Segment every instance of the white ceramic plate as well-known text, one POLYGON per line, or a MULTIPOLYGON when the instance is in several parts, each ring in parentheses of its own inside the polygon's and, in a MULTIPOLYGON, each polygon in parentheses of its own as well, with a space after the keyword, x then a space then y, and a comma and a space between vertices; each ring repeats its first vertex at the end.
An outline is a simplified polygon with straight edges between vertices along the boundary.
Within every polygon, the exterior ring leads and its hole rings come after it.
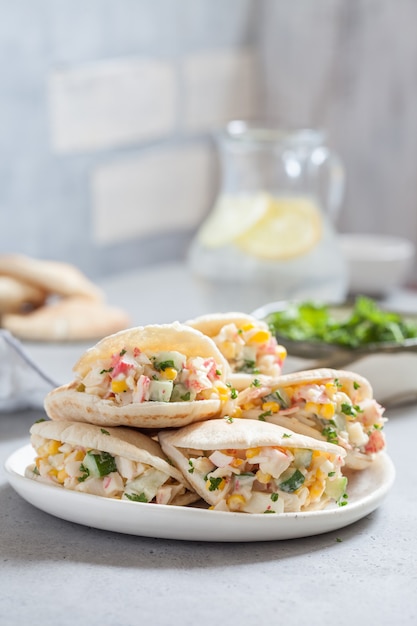
POLYGON ((220 512, 196 508, 149 504, 116 500, 72 491, 38 482, 24 476, 25 467, 34 461, 34 451, 29 444, 13 453, 6 462, 5 467, 9 482, 19 495, 36 507, 50 514, 65 520, 96 528, 140 536, 159 538, 187 540, 233 542, 279 540, 306 537, 340 529, 364 517, 377 508, 391 487, 395 476, 394 464, 383 452, 370 468, 349 476, 349 505, 342 507, 332 506, 322 511, 273 515, 220 512))

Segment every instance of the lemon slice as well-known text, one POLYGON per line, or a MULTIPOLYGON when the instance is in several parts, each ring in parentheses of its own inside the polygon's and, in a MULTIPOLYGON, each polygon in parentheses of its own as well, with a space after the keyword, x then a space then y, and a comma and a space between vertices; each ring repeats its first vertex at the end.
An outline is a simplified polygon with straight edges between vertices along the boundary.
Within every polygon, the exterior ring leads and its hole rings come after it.
POLYGON ((225 195, 221 196, 207 219, 203 224, 198 235, 201 243, 207 247, 212 248, 223 246, 233 241, 237 238, 241 236, 255 225, 266 213, 270 204, 270 200, 268 194, 264 193, 257 194, 225 195))
POLYGON ((281 260, 293 258, 306 254, 320 241, 322 232, 322 219, 318 207, 309 198, 294 198, 288 197, 276 198, 270 197, 267 210, 262 216, 251 228, 247 230, 235 241, 239 248, 248 254, 264 259, 275 260, 281 260))

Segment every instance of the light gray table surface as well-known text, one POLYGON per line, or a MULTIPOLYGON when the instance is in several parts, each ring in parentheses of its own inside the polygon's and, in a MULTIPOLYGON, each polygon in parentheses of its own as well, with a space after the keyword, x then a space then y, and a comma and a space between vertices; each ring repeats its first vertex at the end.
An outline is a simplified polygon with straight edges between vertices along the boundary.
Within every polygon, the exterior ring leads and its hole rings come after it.
MULTIPOLYGON (((396 479, 392 489, 378 509, 353 525, 317 536, 283 541, 244 543, 216 543, 148 538, 105 531, 65 521, 47 514, 26 502, 9 486, 3 463, 12 452, 29 442, 28 432, 31 424, 44 415, 41 409, 0 415, 0 624, 7 626, 35 624, 62 626, 78 624, 135 626, 139 624, 201 625, 216 624, 358 624, 417 624, 417 471, 416 467, 417 405, 388 410, 389 421, 385 428, 389 454, 396 468, 396 479)), ((208 306, 190 286, 181 265, 159 267, 109 279, 102 282, 110 302, 125 307, 130 313, 135 324, 181 320, 206 312, 208 306)), ((68 382, 72 365, 84 349, 84 345, 49 345, 25 344, 27 351, 47 373, 59 382, 68 382)), ((392 302, 417 311, 417 296, 403 292, 392 297, 392 302)))

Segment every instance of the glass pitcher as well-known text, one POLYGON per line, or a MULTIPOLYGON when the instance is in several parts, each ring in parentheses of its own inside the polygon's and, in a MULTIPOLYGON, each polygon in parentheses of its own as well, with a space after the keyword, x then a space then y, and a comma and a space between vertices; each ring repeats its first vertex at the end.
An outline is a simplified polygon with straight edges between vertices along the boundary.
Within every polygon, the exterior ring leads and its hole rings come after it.
POLYGON ((344 189, 344 171, 339 158, 326 147, 324 133, 311 129, 288 131, 243 121, 232 121, 217 137, 222 177, 221 188, 212 210, 197 232, 189 249, 188 262, 197 284, 204 292, 207 306, 212 310, 233 310, 250 311, 267 302, 286 299, 315 299, 332 302, 343 301, 347 291, 347 268, 334 228, 334 223, 341 205, 344 189))

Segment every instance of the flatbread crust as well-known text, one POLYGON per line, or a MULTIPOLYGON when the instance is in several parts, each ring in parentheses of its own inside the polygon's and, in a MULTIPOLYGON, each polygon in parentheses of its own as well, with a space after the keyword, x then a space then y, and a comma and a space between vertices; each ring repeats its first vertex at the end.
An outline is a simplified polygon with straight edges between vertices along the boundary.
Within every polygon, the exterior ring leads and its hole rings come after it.
POLYGON ((226 381, 228 373, 228 364, 213 342, 198 331, 177 322, 172 324, 152 325, 132 328, 115 334, 105 338, 92 347, 78 360, 73 369, 78 379, 54 390, 46 396, 44 404, 47 415, 54 420, 72 420, 107 426, 127 426, 154 429, 183 426, 194 422, 217 417, 221 410, 221 400, 217 399, 177 402, 160 402, 150 401, 119 406, 111 400, 103 399, 96 395, 78 391, 80 381, 94 366, 96 362, 110 357, 128 346, 137 347, 146 354, 154 354, 161 351, 177 351, 189 357, 212 357, 218 365, 221 373, 220 380, 226 381))
POLYGON ((282 375, 273 382, 276 387, 282 387, 305 384, 312 384, 316 382, 322 383, 331 380, 338 379, 345 387, 349 396, 357 402, 373 397, 373 390, 371 384, 368 379, 354 372, 347 370, 338 370, 330 368, 318 368, 316 369, 302 370, 288 374, 282 375))
POLYGON ((163 450, 172 459, 171 452, 172 448, 178 448, 204 450, 244 449, 266 446, 277 446, 283 448, 299 448, 326 451, 345 457, 346 451, 340 446, 298 434, 288 429, 266 422, 254 420, 238 419, 229 420, 224 419, 212 420, 190 425, 177 430, 162 431, 157 435, 163 450))
POLYGON ((187 479, 168 461, 159 444, 148 436, 136 430, 122 427, 116 428, 109 427, 105 430, 94 425, 68 421, 55 422, 51 421, 44 421, 33 424, 30 430, 31 435, 37 435, 71 445, 106 452, 114 456, 120 456, 129 460, 149 465, 167 474, 185 486, 191 493, 180 495, 181 500, 175 503, 182 505, 194 502, 200 498, 194 492, 187 479))
POLYGON ((18 254, 4 254, 0 256, 0 275, 6 275, 44 290, 47 292, 63 296, 67 296, 80 295, 100 300, 104 300, 102 291, 95 285, 79 270, 74 266, 70 264, 62 262, 36 259, 18 254))
POLYGON ((0 275, 0 314, 9 313, 18 313, 28 308, 34 308, 39 306, 44 303, 47 295, 46 290, 9 276, 0 275))
POLYGON ((20 339, 32 341, 81 341, 96 340, 130 326, 131 322, 130 317, 121 309, 109 306, 100 301, 82 296, 69 296, 25 314, 7 314, 2 317, 2 326, 20 339))

